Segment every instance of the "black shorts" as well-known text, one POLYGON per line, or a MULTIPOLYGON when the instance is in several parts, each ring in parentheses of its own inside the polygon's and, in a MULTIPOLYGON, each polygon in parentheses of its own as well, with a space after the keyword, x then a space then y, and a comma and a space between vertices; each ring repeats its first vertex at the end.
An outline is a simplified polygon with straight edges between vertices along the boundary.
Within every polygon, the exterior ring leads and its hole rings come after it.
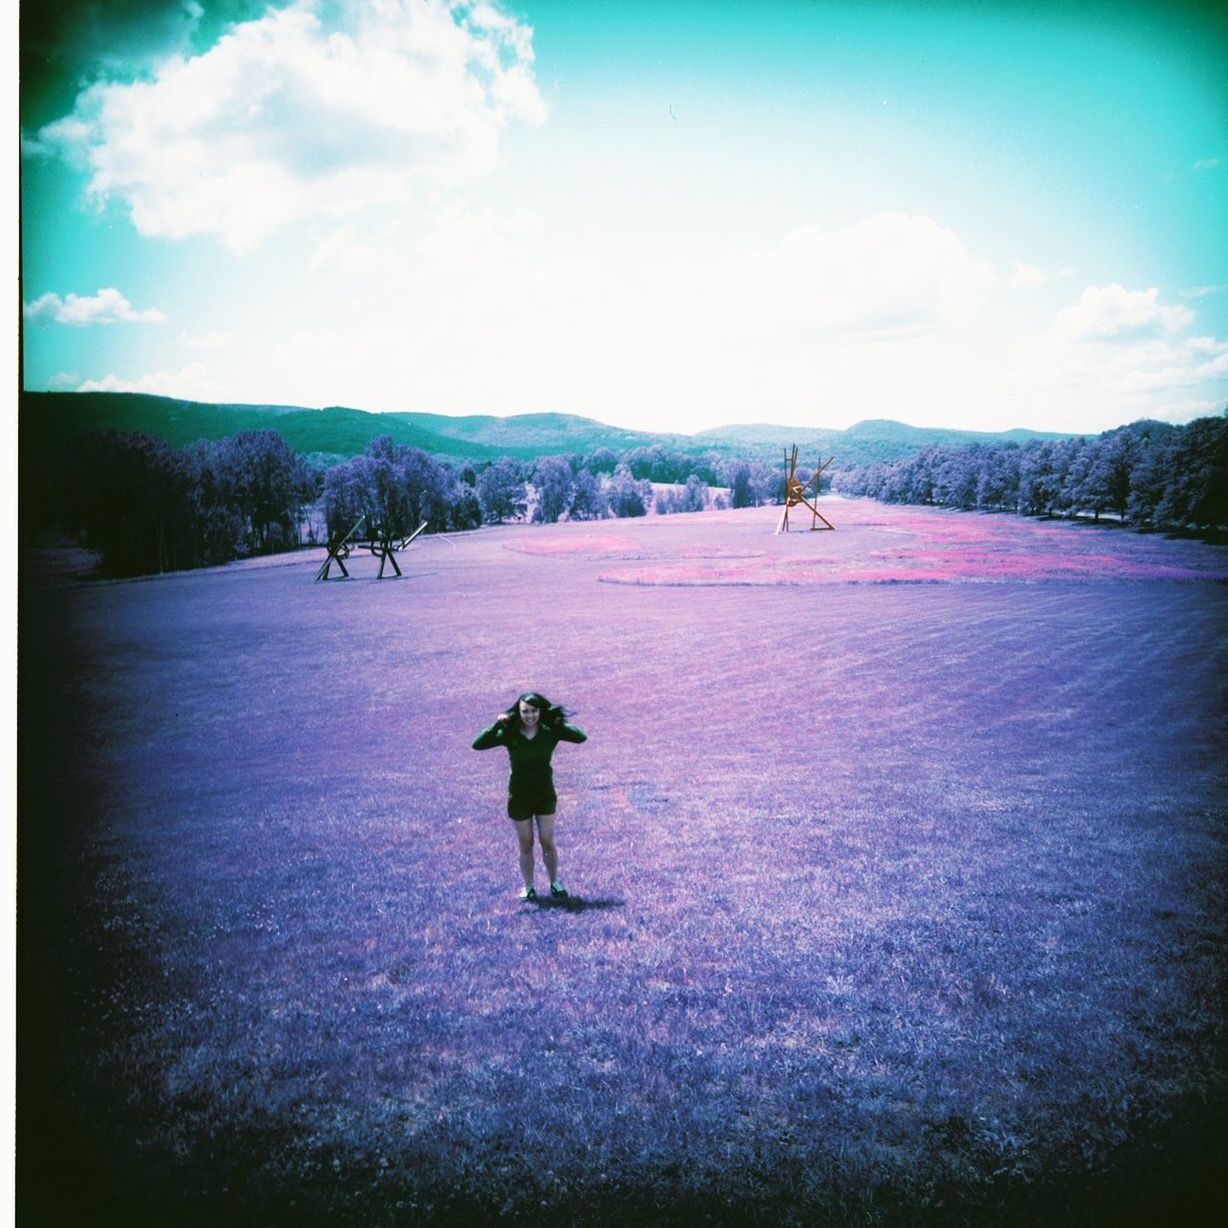
POLYGON ((535 816, 549 816, 555 813, 557 805, 557 796, 553 790, 544 790, 531 793, 508 794, 507 812, 510 819, 518 821, 530 820, 535 816))

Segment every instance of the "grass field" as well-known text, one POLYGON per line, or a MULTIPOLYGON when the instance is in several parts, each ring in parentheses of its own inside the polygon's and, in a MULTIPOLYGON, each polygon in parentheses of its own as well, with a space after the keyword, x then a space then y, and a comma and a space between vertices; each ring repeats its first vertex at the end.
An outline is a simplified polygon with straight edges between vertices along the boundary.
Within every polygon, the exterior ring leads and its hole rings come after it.
POLYGON ((777 509, 493 530, 422 541, 401 559, 405 579, 377 581, 375 560, 358 560, 351 581, 312 582, 323 551, 128 583, 82 583, 41 551, 23 565, 20 752, 18 1224, 341 1224, 1109 1224, 1192 1219, 1222 1194, 1225 1132, 1224 968, 1228 549, 1106 529, 831 500, 837 532, 773 535, 777 509), (507 757, 468 749, 473 735, 527 686, 569 705, 590 741, 555 754, 565 906, 519 904, 515 838, 503 811, 507 757))

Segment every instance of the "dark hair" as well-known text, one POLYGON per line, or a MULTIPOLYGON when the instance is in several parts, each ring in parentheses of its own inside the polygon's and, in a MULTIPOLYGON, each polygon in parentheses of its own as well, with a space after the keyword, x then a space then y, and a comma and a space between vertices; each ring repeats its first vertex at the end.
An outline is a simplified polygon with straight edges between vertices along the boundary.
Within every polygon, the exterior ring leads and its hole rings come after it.
POLYGON ((550 728, 554 728, 563 723, 568 715, 567 711, 560 705, 555 705, 539 692, 531 691, 521 694, 505 713, 505 719, 510 729, 518 733, 521 728, 521 721, 519 707, 521 703, 526 703, 538 709, 541 714, 541 725, 550 728))

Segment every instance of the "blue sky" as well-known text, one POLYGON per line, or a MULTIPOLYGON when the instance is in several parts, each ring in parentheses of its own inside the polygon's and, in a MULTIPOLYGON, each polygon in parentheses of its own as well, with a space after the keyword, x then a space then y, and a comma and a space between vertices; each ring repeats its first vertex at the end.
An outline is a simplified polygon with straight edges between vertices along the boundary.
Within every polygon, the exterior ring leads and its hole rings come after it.
POLYGON ((875 416, 923 425, 1097 432, 1145 416, 1182 423, 1228 405, 1228 26, 1200 5, 1114 4, 525 2, 450 5, 440 0, 87 0, 41 9, 22 25, 24 386, 31 389, 134 389, 193 399, 456 413, 572 412, 631 427, 691 432, 733 422, 842 427, 875 416))

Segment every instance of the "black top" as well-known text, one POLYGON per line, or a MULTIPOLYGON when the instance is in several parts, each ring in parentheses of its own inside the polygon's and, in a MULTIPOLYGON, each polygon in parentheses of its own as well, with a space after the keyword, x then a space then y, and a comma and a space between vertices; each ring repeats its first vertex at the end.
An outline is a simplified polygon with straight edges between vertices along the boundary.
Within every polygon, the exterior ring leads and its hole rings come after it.
POLYGON ((581 729, 564 722, 554 725, 539 725, 537 734, 531 739, 523 736, 519 729, 511 730, 505 722, 496 722, 478 735, 472 743, 473 749, 480 750, 503 746, 508 750, 511 764, 509 792, 536 792, 553 788, 551 757, 558 742, 583 743, 588 737, 581 729))

